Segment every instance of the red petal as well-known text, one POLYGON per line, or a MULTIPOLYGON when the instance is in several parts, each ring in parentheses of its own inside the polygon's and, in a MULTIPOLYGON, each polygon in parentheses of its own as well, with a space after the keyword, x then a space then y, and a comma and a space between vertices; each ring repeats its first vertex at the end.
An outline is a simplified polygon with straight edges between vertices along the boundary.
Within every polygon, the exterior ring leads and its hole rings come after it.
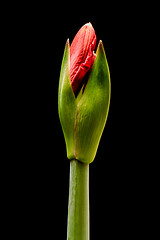
POLYGON ((95 48, 96 42, 96 37, 95 32, 91 24, 92 23, 88 23, 83 26, 78 32, 75 37, 71 45, 70 50, 70 71, 71 83, 74 93, 76 93, 85 75, 92 66, 94 62, 95 58, 95 56, 93 52, 95 48))

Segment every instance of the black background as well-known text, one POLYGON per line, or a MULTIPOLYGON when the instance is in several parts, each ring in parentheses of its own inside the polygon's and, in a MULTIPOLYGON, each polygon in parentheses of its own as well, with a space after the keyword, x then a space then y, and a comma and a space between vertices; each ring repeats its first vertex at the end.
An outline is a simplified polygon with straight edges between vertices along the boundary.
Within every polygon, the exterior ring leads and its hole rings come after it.
POLYGON ((66 41, 69 37, 71 43, 75 35, 82 25, 91 21, 97 36, 97 43, 102 39, 110 69, 111 81, 111 100, 108 118, 94 162, 90 166, 90 240, 111 239, 120 236, 126 239, 137 236, 139 230, 144 231, 149 231, 144 224, 144 220, 147 216, 146 209, 146 201, 147 195, 146 190, 149 186, 150 177, 146 180, 146 170, 149 164, 144 157, 144 147, 142 139, 146 133, 141 116, 144 110, 143 100, 139 101, 142 83, 137 86, 137 82, 140 77, 139 69, 143 69, 141 62, 143 41, 141 37, 145 27, 145 21, 141 18, 142 10, 139 5, 113 4, 107 2, 104 6, 101 1, 94 6, 86 3, 77 3, 74 7, 72 2, 60 2, 55 6, 44 4, 17 6, 17 10, 12 12, 12 6, 10 6, 11 15, 9 19, 7 31, 10 35, 7 39, 9 59, 11 65, 10 70, 13 77, 8 85, 9 90, 12 94, 9 112, 8 127, 6 137, 11 146, 6 152, 6 160, 10 156, 11 161, 7 160, 6 177, 4 181, 8 182, 6 203, 7 221, 14 222, 14 227, 10 230, 13 235, 23 239, 30 236, 48 239, 66 239, 67 229, 68 196, 69 184, 69 161, 66 156, 65 143, 58 115, 58 87, 61 64, 66 41))

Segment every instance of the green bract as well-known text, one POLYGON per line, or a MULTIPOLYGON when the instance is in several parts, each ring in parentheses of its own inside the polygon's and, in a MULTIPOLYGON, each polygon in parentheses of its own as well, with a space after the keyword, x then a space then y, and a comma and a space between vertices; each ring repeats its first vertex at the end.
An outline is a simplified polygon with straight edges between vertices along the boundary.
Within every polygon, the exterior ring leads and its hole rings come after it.
POLYGON ((110 75, 105 53, 103 46, 102 41, 100 41, 97 49, 96 55, 97 55, 91 71, 89 77, 88 81, 84 90, 82 89, 76 98, 74 94, 71 86, 70 75, 70 50, 69 39, 66 44, 61 68, 60 79, 59 83, 58 104, 59 116, 63 131, 66 144, 67 152, 67 156, 69 160, 76 159, 84 163, 90 163, 94 160, 102 133, 106 122, 109 108, 111 87, 110 80, 110 75))

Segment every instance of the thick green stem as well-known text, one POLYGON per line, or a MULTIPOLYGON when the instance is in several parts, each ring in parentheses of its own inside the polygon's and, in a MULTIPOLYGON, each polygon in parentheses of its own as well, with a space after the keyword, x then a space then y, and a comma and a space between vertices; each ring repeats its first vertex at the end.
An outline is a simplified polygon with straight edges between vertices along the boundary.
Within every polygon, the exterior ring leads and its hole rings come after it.
POLYGON ((70 160, 70 176, 69 197, 68 218, 67 240, 89 240, 89 164, 83 164, 76 160, 72 160, 71 162, 70 160))

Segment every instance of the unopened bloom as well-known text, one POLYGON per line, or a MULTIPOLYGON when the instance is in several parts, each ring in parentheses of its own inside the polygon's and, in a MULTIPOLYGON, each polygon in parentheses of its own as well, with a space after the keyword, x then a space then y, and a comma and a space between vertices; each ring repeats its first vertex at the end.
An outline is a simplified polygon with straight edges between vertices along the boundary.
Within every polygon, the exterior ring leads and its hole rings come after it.
POLYGON ((96 36, 92 26, 90 23, 83 26, 76 35, 70 47, 69 39, 66 44, 62 63, 60 76, 58 98, 58 106, 59 116, 63 131, 66 144, 68 160, 76 159, 84 163, 90 163, 94 160, 102 133, 106 122, 109 108, 111 87, 110 82, 110 75, 106 57, 102 41, 100 41, 97 48, 96 55, 94 54, 94 50, 96 43, 96 36), (87 82, 83 82, 87 75, 87 82))
POLYGON ((96 44, 96 37, 94 29, 91 24, 92 23, 88 23, 81 27, 81 28, 76 35, 71 45, 70 50, 70 74, 71 84, 75 95, 81 84, 83 81, 83 79, 86 74, 91 68, 94 62, 96 55, 95 56, 94 51, 96 44))

